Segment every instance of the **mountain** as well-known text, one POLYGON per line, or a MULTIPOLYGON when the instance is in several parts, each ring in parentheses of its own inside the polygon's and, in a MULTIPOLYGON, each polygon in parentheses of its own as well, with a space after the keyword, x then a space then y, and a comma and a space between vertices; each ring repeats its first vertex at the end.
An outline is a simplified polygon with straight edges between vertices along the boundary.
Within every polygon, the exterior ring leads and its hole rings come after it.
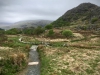
POLYGON ((60 17, 55 21, 52 23, 55 27, 67 26, 72 25, 90 25, 91 23, 91 25, 95 24, 99 24, 100 27, 100 7, 94 4, 90 3, 83 3, 81 4, 76 7, 72 9, 67 11, 65 14, 60 17))
POLYGON ((8 30, 8 29, 15 28, 24 28, 31 27, 44 26, 51 23, 53 21, 45 20, 25 20, 27 21, 23 21, 17 22, 8 26, 4 26, 0 27, 1 28, 8 30))
POLYGON ((9 29, 9 27, 12 23, 0 22, 0 28, 3 29, 9 29))

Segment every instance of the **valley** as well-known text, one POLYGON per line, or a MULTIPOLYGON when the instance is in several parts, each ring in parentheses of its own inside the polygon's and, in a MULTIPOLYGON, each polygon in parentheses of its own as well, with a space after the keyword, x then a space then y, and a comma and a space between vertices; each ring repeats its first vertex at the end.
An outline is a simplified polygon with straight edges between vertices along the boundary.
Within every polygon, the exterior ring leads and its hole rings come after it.
POLYGON ((46 21, 47 24, 43 25, 40 25, 41 22, 40 21, 38 26, 36 23, 35 27, 30 26, 33 22, 27 23, 26 22, 24 23, 28 25, 26 27, 21 28, 23 23, 22 21, 22 24, 18 23, 20 27, 18 28, 16 27, 5 31, 4 29, 0 29, 0 75, 100 75, 100 12, 100 7, 94 4, 88 3, 82 3, 76 7, 70 10, 69 10, 63 15, 56 20, 51 23, 51 22, 46 21), (30 61, 34 62, 39 61, 39 67, 41 68, 37 68, 36 65, 30 65, 30 68, 29 65, 29 61, 30 61), (32 51, 30 48, 33 46, 32 51), (29 28, 28 26, 29 23, 29 28), (31 58, 32 60, 29 59, 31 58))

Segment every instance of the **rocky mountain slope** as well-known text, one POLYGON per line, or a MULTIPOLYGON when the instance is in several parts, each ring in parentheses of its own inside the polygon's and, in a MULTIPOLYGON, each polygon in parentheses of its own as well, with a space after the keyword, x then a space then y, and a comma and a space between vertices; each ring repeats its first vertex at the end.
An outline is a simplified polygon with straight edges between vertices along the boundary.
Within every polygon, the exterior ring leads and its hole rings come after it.
POLYGON ((98 25, 99 25, 100 28, 100 7, 94 4, 88 3, 83 3, 74 8, 70 10, 69 10, 63 15, 55 21, 52 23, 55 27, 59 27, 60 26, 61 27, 62 26, 77 25, 82 25, 80 26, 85 25, 95 25, 93 24, 98 25))

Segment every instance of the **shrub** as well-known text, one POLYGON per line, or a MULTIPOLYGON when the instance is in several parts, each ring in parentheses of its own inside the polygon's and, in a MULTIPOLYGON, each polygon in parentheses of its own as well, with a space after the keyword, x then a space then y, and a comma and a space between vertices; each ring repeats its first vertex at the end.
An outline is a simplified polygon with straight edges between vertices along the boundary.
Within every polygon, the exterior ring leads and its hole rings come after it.
POLYGON ((9 56, 8 59, 6 59, 0 60, 0 67, 2 67, 0 73, 0 75, 16 75, 16 73, 26 67, 27 63, 25 54, 24 53, 20 53, 18 54, 14 54, 9 56))
POLYGON ((21 66, 22 62, 26 62, 26 57, 24 53, 20 53, 16 54, 10 55, 10 59, 14 65, 16 65, 21 66))
POLYGON ((54 32, 52 28, 51 31, 50 29, 47 35, 47 36, 52 37, 54 34, 54 32))
POLYGON ((27 35, 33 35, 34 34, 34 30, 35 28, 30 27, 32 28, 24 28, 22 32, 27 35))
POLYGON ((96 17, 94 18, 92 18, 91 22, 92 24, 98 20, 98 18, 96 17))
POLYGON ((45 30, 45 29, 39 26, 36 28, 35 27, 34 34, 37 35, 41 34, 46 31, 45 30))
POLYGON ((80 30, 80 29, 83 30, 87 30, 88 28, 88 26, 77 26, 76 28, 80 30))
POLYGON ((45 28, 48 29, 52 29, 54 27, 51 25, 46 25, 45 28))
POLYGON ((31 48, 29 47, 31 46, 27 45, 26 44, 25 49, 29 49, 28 50, 31 48))
POLYGON ((38 48, 36 49, 40 50, 44 48, 44 45, 38 45, 38 48))
POLYGON ((7 41, 7 37, 3 35, 1 36, 0 37, 0 43, 7 41))
POLYGON ((73 35, 72 31, 70 30, 64 30, 63 32, 62 30, 62 35, 66 37, 72 37, 73 35))

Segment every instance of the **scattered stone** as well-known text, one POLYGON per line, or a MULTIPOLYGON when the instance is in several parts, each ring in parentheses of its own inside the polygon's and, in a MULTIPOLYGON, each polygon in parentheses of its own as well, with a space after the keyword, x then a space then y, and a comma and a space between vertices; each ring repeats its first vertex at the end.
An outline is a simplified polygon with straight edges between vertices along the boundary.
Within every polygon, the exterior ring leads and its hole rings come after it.
POLYGON ((38 62, 29 62, 28 65, 38 65, 40 63, 38 62))
POLYGON ((4 57, 0 57, 0 60, 4 59, 2 58, 4 57))

